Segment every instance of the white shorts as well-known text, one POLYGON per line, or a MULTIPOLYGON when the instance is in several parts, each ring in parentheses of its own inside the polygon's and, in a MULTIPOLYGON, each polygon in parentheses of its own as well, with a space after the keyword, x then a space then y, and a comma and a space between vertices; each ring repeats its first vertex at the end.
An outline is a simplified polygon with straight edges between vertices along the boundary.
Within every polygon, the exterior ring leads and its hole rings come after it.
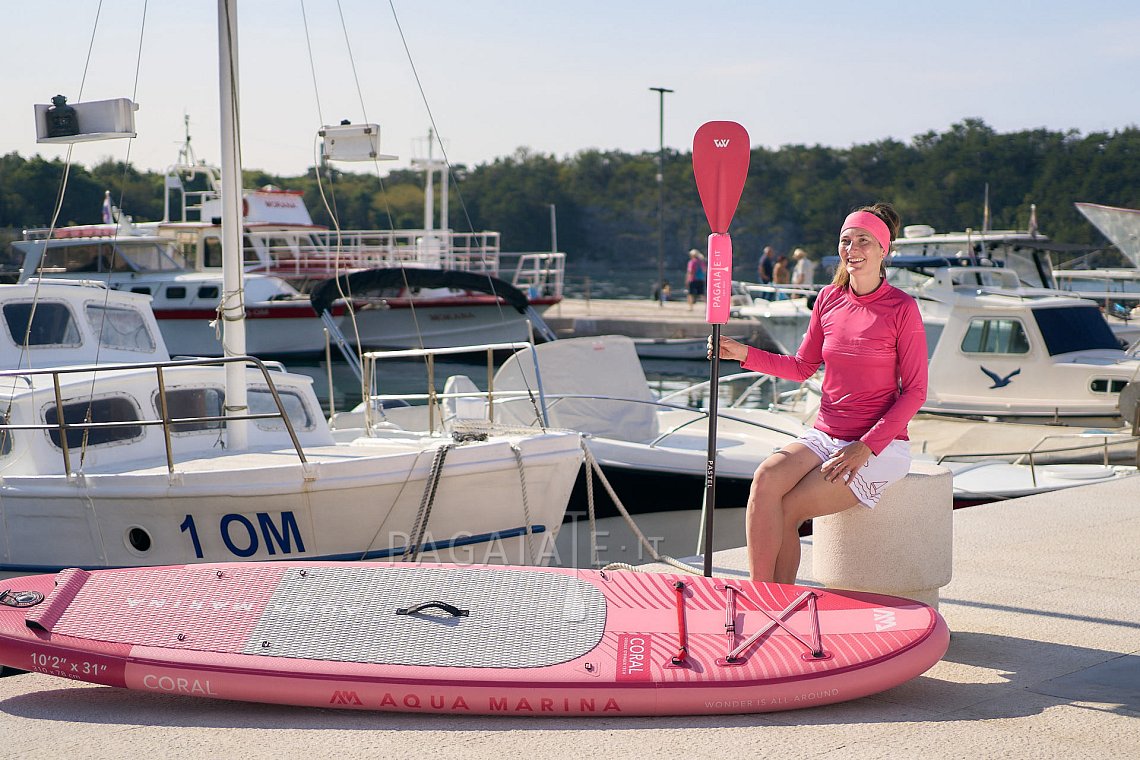
MULTIPOLYGON (((886 446, 879 455, 872 454, 859 473, 848 480, 847 484, 860 502, 869 508, 874 508, 880 500, 882 492, 886 487, 908 475, 911 464, 911 452, 909 442, 902 440, 894 440, 886 446)), ((823 461, 827 461, 852 442, 834 438, 823 432, 813 428, 793 442, 800 443, 812 450, 823 461)))

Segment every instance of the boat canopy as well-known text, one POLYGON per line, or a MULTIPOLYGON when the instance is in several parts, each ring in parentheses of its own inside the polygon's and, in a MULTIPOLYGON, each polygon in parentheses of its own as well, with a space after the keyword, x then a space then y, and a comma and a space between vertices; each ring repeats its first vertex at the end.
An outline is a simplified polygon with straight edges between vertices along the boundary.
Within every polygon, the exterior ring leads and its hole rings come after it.
POLYGON ((516 287, 491 275, 472 272, 426 268, 408 268, 397 267, 372 269, 345 274, 322 282, 312 290, 310 298, 313 307, 319 315, 326 312, 336 300, 344 297, 367 298, 369 291, 378 291, 388 288, 448 288, 474 291, 498 296, 520 313, 526 314, 529 307, 528 297, 516 287))

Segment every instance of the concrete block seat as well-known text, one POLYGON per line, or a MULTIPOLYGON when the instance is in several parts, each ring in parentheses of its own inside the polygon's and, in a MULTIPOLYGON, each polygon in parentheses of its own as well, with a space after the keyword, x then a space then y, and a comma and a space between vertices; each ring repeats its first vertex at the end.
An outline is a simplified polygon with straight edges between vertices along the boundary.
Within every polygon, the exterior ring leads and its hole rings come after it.
POLYGON ((841 513, 813 519, 812 573, 815 580, 827 587, 880 593, 913 599, 937 608, 940 587, 949 583, 952 577, 953 511, 952 474, 945 467, 922 461, 914 461, 908 476, 887 488, 876 508, 872 510, 857 506, 841 513))

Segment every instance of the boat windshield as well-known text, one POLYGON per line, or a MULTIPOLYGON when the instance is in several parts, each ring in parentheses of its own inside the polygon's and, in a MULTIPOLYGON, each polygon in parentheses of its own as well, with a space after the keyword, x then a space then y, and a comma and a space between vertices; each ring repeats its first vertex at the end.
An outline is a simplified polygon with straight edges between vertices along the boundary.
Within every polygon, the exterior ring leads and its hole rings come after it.
POLYGON ((1120 343, 1096 306, 1075 305, 1055 308, 1045 308, 1033 309, 1033 315, 1040 329, 1050 356, 1078 351, 1100 349, 1121 349, 1120 343))
POLYGON ((44 252, 40 268, 41 272, 82 272, 99 273, 122 272, 170 272, 182 269, 172 256, 171 243, 165 241, 124 239, 119 241, 105 240, 78 243, 50 244, 44 252))

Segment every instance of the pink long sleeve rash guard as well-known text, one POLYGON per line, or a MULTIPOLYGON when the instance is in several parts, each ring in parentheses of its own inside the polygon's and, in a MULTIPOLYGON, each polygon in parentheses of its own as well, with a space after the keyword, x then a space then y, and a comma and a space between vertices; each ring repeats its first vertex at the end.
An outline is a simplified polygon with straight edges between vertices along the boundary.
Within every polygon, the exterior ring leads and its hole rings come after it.
POLYGON ((800 382, 813 375, 822 363, 826 364, 822 388, 822 402, 814 427, 840 440, 861 440, 877 455, 893 440, 908 440, 906 425, 927 399, 927 351, 925 333, 916 302, 913 297, 884 282, 874 292, 860 297, 847 288, 824 287, 816 300, 806 334, 795 356, 776 354, 750 347, 742 368, 800 382))

